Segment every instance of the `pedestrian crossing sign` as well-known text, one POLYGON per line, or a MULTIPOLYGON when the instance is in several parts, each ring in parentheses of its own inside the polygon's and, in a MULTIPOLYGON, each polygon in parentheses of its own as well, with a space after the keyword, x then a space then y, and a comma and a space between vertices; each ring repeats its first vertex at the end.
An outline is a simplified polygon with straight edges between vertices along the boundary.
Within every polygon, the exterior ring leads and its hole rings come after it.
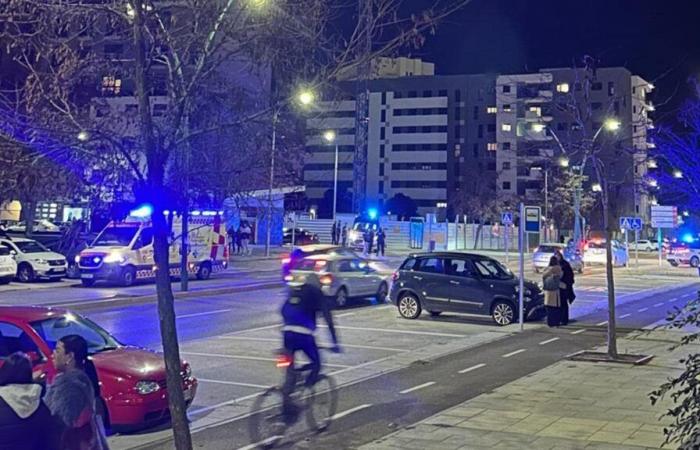
POLYGON ((503 212, 502 215, 502 224, 505 225, 509 225, 513 223, 513 221, 512 212, 503 212))

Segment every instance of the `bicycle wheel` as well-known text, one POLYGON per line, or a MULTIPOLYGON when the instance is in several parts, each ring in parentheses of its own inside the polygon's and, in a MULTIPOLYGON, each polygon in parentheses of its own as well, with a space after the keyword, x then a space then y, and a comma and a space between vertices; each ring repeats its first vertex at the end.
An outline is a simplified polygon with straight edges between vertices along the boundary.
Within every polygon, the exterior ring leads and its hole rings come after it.
POLYGON ((307 393, 306 418, 308 427, 317 432, 323 431, 329 427, 337 410, 338 398, 335 380, 329 376, 324 375, 320 375, 317 383, 312 387, 307 389, 307 393))
POLYGON ((282 391, 276 387, 271 387, 256 397, 251 409, 251 416, 249 422, 249 434, 252 443, 256 444, 258 448, 267 449, 273 448, 283 437, 286 430, 286 426, 282 412, 282 391))

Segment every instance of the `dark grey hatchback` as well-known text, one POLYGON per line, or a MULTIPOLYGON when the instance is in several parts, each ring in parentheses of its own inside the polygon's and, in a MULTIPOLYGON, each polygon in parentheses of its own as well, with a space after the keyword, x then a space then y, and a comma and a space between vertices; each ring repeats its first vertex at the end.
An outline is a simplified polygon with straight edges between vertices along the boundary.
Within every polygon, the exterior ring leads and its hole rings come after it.
MULTIPOLYGON (((405 318, 416 319, 424 309, 434 316, 439 315, 442 311, 480 315, 490 315, 498 325, 507 325, 517 320, 518 312, 518 280, 509 269, 495 259, 482 255, 452 252, 410 254, 393 276, 390 297, 391 302, 397 306, 400 314, 405 318)), ((543 293, 536 283, 524 281, 524 315, 526 319, 540 318, 543 314, 543 293)))

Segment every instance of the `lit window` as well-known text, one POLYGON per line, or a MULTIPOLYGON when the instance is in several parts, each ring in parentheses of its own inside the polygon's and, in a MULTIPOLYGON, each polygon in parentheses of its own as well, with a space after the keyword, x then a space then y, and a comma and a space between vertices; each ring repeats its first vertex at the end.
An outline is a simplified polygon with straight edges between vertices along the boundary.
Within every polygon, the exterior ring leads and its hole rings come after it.
POLYGON ((504 104, 502 108, 503 110, 503 112, 512 112, 512 108, 510 104, 504 104))
POLYGON ((497 143, 488 143, 487 146, 487 150, 492 151, 496 151, 497 149, 497 143))
POLYGON ((104 76, 102 80, 102 95, 119 95, 120 93, 122 83, 121 79, 118 79, 112 76, 104 76))
POLYGON ((510 132, 512 129, 512 128, 511 124, 505 123, 503 123, 501 129, 502 127, 502 131, 510 132))
POLYGON ((560 83, 562 84, 558 84, 556 87, 557 92, 564 93, 568 93, 570 88, 568 83, 560 83))
POLYGON ((542 113, 542 111, 541 107, 533 106, 532 105, 529 109, 530 112, 535 113, 536 116, 540 117, 542 113))
POLYGON ((496 108, 498 107, 487 107, 487 113, 490 114, 496 114, 498 109, 496 108))

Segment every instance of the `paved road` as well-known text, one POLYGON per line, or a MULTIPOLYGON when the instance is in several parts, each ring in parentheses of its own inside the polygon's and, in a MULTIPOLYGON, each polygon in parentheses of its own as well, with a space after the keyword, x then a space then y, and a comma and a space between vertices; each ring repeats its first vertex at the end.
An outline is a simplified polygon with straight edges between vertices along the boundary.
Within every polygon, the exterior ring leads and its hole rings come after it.
MULTIPOLYGON (((574 326, 551 329, 541 327, 505 337, 479 346, 407 368, 341 388, 339 394, 338 418, 327 432, 319 435, 309 434, 300 423, 280 448, 354 448, 388 434, 398 427, 406 426, 547 366, 576 351, 602 344, 605 339, 605 313, 601 311, 580 317, 574 326)), ((657 322, 666 310, 683 304, 696 293, 697 286, 669 289, 656 295, 621 305, 618 314, 620 331, 636 329, 657 322)), ((194 435, 195 445, 212 450, 251 447, 247 435, 247 416, 228 423, 202 430, 194 435)), ((169 448, 167 443, 145 448, 169 448)))

